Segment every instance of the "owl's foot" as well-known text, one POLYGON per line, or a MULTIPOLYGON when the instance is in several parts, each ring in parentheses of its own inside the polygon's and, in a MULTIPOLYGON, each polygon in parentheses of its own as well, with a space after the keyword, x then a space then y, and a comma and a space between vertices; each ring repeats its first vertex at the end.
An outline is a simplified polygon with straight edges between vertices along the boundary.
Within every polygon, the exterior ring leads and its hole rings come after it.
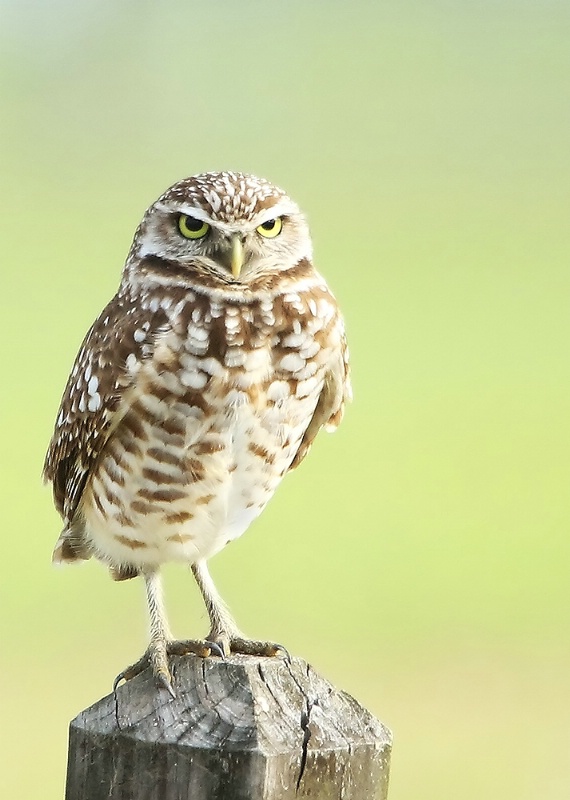
POLYGON ((224 655, 228 657, 232 654, 240 654, 267 657, 273 657, 282 653, 287 661, 291 660, 288 652, 285 647, 275 642, 252 640, 244 638, 240 635, 230 635, 223 633, 217 633, 212 631, 207 638, 209 642, 216 643, 224 655))
POLYGON ((224 652, 217 642, 204 640, 181 640, 176 641, 161 641, 151 642, 148 649, 139 660, 122 671, 115 679, 113 688, 115 692, 120 682, 130 680, 138 675, 150 666, 156 681, 159 686, 166 689, 172 697, 176 697, 172 684, 172 678, 168 663, 168 655, 183 655, 194 654, 204 658, 214 654, 223 658, 224 652))

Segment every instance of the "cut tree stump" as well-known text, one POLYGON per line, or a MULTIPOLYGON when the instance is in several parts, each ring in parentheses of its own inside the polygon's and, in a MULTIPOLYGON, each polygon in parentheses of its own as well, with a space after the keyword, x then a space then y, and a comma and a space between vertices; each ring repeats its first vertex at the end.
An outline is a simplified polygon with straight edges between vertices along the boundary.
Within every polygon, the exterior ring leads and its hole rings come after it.
POLYGON ((263 658, 236 655, 226 660, 189 656, 172 658, 176 699, 157 687, 149 670, 141 674, 81 713, 70 723, 66 800, 285 800, 296 798, 328 800, 385 800, 387 795, 391 740, 391 732, 349 695, 334 688, 301 659, 263 658))

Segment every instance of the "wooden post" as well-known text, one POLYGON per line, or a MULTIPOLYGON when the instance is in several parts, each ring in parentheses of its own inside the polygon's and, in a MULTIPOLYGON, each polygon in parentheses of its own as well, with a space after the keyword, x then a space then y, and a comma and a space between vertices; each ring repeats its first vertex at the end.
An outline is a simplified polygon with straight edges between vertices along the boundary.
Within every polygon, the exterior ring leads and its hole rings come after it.
POLYGON ((172 658, 176 698, 157 688, 148 670, 81 713, 70 724, 66 800, 282 800, 306 798, 313 800, 386 800, 391 746, 391 732, 349 695, 334 688, 301 659, 265 658, 237 656, 225 660, 189 656, 172 658))

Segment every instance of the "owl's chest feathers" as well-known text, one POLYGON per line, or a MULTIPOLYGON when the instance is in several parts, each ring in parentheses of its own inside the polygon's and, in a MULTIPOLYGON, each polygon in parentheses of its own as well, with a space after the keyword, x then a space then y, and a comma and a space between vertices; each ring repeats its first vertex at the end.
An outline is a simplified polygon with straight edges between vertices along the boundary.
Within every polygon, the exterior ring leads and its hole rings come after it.
MULTIPOLYGON (((316 406, 328 363, 340 339, 334 313, 313 314, 307 323, 290 314, 287 328, 276 319, 274 303, 256 309, 230 307, 178 316, 156 342, 151 357, 131 366, 136 375, 117 412, 114 428, 87 491, 84 512, 97 551, 114 562, 144 563, 207 557, 241 534, 263 509, 294 458, 316 406)), ((298 295, 289 298, 299 306, 298 295)))
POLYGON ((219 304, 212 300, 206 305, 178 306, 170 320, 170 325, 157 339, 151 357, 134 364, 135 378, 131 398, 126 398, 128 406, 135 402, 154 404, 159 418, 181 413, 193 420, 214 417, 220 427, 224 418, 228 425, 239 424, 240 419, 256 415, 260 420, 265 416, 292 415, 297 402, 318 395, 328 363, 340 346, 341 332, 335 304, 326 287, 320 287, 321 295, 304 297, 293 292, 260 301, 254 305, 219 304))
POLYGON ((165 422, 177 419, 185 423, 184 446, 187 451, 202 447, 204 438, 212 431, 224 439, 224 456, 232 465, 239 461, 246 440, 258 432, 284 458, 289 458, 288 445, 298 443, 313 412, 321 389, 328 360, 335 345, 335 337, 324 330, 328 318, 314 316, 309 324, 294 318, 286 327, 277 323, 274 303, 261 304, 256 310, 231 306, 221 309, 213 303, 206 314, 198 308, 174 320, 171 328, 161 336, 150 359, 141 363, 130 398, 125 398, 131 409, 140 410, 153 428, 161 428, 165 422))

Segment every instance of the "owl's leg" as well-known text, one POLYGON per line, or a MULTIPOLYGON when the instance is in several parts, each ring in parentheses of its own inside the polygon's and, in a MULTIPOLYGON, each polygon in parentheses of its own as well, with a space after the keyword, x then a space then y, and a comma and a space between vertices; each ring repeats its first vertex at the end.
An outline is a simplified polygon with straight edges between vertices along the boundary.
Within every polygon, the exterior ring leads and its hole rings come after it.
POLYGON ((226 656, 235 653, 264 656, 273 656, 282 651, 288 659, 288 654, 284 647, 276 643, 251 640, 245 638, 238 628, 232 616, 217 590, 210 575, 205 561, 199 561, 192 565, 192 571, 205 603, 211 626, 209 634, 206 638, 209 643, 218 645, 226 656))
POLYGON ((210 632, 206 638, 220 645, 225 655, 230 655, 230 641, 242 636, 229 610, 219 594, 210 575, 205 561, 200 561, 193 564, 191 569, 204 600, 210 621, 210 632))
POLYGON ((115 680, 115 688, 121 680, 130 680, 150 665, 156 680, 174 696, 167 656, 168 644, 171 638, 163 597, 161 574, 158 569, 149 569, 141 571, 145 581, 146 592, 150 623, 150 641, 147 650, 139 660, 121 672, 115 680))
POLYGON ((147 652, 149 661, 154 675, 158 682, 166 688, 173 696, 170 671, 168 666, 167 651, 167 643, 171 638, 163 597, 161 573, 157 569, 144 573, 150 624, 150 640, 147 652))
POLYGON ((141 658, 134 664, 128 667, 117 676, 114 683, 115 689, 122 680, 128 681, 150 666, 154 676, 159 685, 168 690, 171 695, 175 697, 168 661, 168 655, 186 655, 192 653, 205 658, 214 650, 218 656, 224 655, 221 649, 216 643, 198 640, 176 641, 172 640, 163 599, 162 582, 160 573, 158 569, 150 569, 142 571, 145 583, 150 623, 150 640, 148 648, 141 658))

